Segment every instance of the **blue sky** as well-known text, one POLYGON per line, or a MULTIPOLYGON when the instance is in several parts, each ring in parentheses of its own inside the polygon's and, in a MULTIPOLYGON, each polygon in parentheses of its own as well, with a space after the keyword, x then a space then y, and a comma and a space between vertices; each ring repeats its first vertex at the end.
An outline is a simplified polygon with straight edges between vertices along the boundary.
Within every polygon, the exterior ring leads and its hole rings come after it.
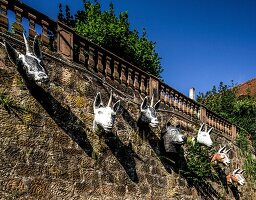
MULTIPOLYGON (((166 83, 181 92, 187 95, 190 87, 195 87, 196 92, 205 92, 212 89, 213 85, 218 85, 221 80, 226 84, 230 84, 232 79, 236 83, 241 83, 256 77, 256 0, 160 0, 156 1, 150 0, 98 0, 101 4, 103 10, 107 9, 110 2, 113 2, 116 12, 128 11, 129 19, 132 28, 141 31, 144 27, 148 34, 148 38, 157 43, 156 50, 162 58, 161 62, 164 69, 162 76, 166 83)), ((70 6, 72 13, 77 11, 83 9, 83 0, 22 0, 22 2, 49 16, 55 20, 57 17, 59 3, 66 4, 70 6)))

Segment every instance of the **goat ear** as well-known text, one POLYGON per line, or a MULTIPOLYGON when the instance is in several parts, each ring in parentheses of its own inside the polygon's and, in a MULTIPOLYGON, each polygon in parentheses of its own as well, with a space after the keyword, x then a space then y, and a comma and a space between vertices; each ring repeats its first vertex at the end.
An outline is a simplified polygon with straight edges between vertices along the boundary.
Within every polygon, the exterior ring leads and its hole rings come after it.
POLYGON ((148 105, 148 97, 146 96, 141 104, 141 110, 143 110, 147 109, 148 105))
POLYGON ((102 106, 102 101, 100 92, 98 92, 95 98, 94 103, 94 109, 96 108, 100 108, 98 107, 102 106))
POLYGON ((116 112, 117 112, 120 107, 120 100, 118 100, 113 106, 113 111, 116 112))
POLYGON ((160 106, 160 100, 158 100, 154 106, 155 110, 158 110, 160 106))
POLYGON ((210 134, 213 129, 213 127, 209 129, 208 133, 210 134))
POLYGON ((226 154, 230 152, 231 148, 225 151, 226 154))
POLYGON ((204 126, 204 122, 200 127, 198 131, 198 133, 201 132, 204 126))
POLYGON ((4 45, 8 56, 12 63, 13 62, 16 66, 17 62, 19 53, 11 46, 8 42, 4 41, 4 45))
POLYGON ((38 35, 36 35, 34 39, 33 48, 33 49, 35 56, 41 60, 42 58, 42 54, 38 38, 38 35))
POLYGON ((219 152, 218 150, 219 153, 223 153, 225 149, 225 147, 220 147, 219 152))
POLYGON ((238 168, 234 170, 233 173, 233 174, 237 174, 240 170, 240 168, 238 168))

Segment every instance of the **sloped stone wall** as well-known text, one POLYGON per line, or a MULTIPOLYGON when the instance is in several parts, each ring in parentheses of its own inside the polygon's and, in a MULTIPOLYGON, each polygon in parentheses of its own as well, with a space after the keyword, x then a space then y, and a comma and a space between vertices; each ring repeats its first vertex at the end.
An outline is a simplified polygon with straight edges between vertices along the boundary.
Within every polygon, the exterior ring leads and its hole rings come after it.
MULTIPOLYGON (((11 98, 11 102, 5 106, 0 106, 0 199, 114 199, 240 199, 252 199, 256 196, 255 191, 255 186, 248 184, 244 187, 232 188, 223 185, 223 180, 214 183, 208 182, 203 185, 189 186, 185 178, 181 175, 180 170, 186 159, 186 144, 184 148, 184 155, 165 155, 161 141, 161 128, 138 132, 137 120, 139 116, 139 108, 140 98, 131 96, 121 92, 113 90, 114 94, 114 101, 121 99, 121 109, 117 115, 115 127, 111 133, 94 132, 92 128, 93 114, 93 102, 97 92, 101 92, 105 104, 107 103, 111 87, 104 81, 85 71, 83 66, 79 66, 62 59, 56 55, 44 55, 45 66, 49 72, 51 82, 49 86, 43 88, 27 84, 21 77, 13 65, 8 59, 4 50, 0 46, 0 78, 1 92, 11 98)), ((184 133, 188 135, 195 135, 199 124, 177 114, 164 112, 164 108, 159 114, 162 127, 169 118, 174 123, 181 123, 184 133)), ((215 141, 222 144, 228 142, 228 146, 233 147, 232 153, 233 163, 229 168, 223 170, 227 172, 243 162, 238 150, 232 142, 215 133, 213 136, 215 141)), ((112 86, 114 87, 119 84, 113 82, 112 86)))

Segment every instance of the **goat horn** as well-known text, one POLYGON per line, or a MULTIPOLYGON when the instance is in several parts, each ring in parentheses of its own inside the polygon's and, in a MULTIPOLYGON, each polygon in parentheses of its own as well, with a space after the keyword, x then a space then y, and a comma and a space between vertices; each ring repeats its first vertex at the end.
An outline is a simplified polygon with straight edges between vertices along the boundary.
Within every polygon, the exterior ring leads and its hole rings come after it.
POLYGON ((26 49, 26 54, 32 54, 32 52, 26 37, 24 33, 23 32, 23 37, 26 49))
POLYGON ((154 92, 152 95, 152 97, 150 107, 153 107, 154 96, 154 92))
POLYGON ((110 92, 110 96, 109 101, 107 105, 107 107, 111 107, 112 99, 113 94, 112 96, 112 89, 110 92))

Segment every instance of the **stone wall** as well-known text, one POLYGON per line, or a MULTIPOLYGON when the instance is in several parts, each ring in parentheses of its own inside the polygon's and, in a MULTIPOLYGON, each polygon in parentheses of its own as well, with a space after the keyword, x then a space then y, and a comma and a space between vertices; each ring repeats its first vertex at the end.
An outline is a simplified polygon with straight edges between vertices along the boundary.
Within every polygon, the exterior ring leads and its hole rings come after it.
MULTIPOLYGON (((1 93, 11 98, 10 102, 0 106, 0 199, 129 199, 243 199, 252 199, 256 196, 255 185, 249 182, 244 187, 228 187, 222 179, 213 182, 209 181, 199 184, 189 185, 181 170, 186 160, 186 144, 180 154, 168 155, 164 152, 161 140, 161 128, 149 129, 139 132, 137 122, 139 115, 139 105, 141 101, 138 95, 128 95, 123 91, 114 89, 120 85, 114 82, 110 84, 90 73, 85 67, 63 59, 55 54, 44 54, 44 61, 50 77, 51 82, 48 87, 40 87, 27 84, 21 77, 13 65, 8 59, 2 45, 0 51, 0 77, 1 93), (101 92, 105 104, 107 103, 110 89, 113 89, 114 101, 121 99, 121 108, 117 115, 114 130, 110 133, 94 132, 92 128, 93 114, 93 102, 97 92, 101 92)), ((166 113, 163 104, 159 116, 162 128, 169 119, 173 125, 180 124, 185 134, 194 137, 199 126, 199 122, 185 116, 175 111, 166 113)), ((222 168, 223 175, 244 162, 239 153, 239 149, 229 140, 216 132, 212 135, 215 142, 221 144, 227 143, 232 149, 231 155, 232 159, 231 167, 222 168)))

